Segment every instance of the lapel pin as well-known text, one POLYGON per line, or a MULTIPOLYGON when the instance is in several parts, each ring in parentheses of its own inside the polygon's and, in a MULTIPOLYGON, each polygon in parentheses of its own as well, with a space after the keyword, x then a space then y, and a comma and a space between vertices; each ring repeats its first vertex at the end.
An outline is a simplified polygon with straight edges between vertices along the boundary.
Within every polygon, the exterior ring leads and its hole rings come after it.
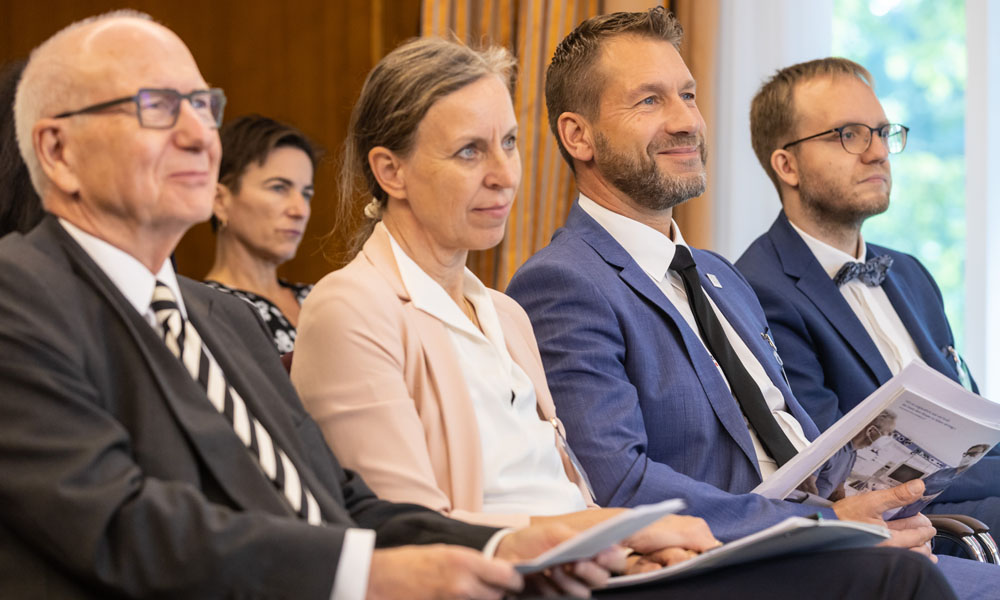
POLYGON ((720 289, 723 287, 720 282, 719 280, 714 274, 710 273, 706 273, 706 276, 715 287, 720 289))

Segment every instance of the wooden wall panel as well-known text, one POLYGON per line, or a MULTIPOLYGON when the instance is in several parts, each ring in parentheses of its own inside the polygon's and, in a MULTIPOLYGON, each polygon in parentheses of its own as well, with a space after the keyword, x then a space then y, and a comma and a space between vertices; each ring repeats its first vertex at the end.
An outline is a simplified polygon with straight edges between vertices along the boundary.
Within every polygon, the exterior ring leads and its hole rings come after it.
MULTIPOLYGON (((282 275, 292 280, 313 282, 337 265, 323 256, 340 257, 344 249, 341 240, 332 239, 321 252, 324 239, 332 226, 336 198, 336 165, 352 106, 368 71, 383 55, 404 40, 419 34, 420 0, 338 0, 297 0, 293 3, 226 0, 130 0, 130 7, 146 12, 175 31, 189 46, 207 81, 227 90, 227 119, 253 111, 295 124, 327 150, 325 161, 317 171, 313 215, 297 258, 281 268, 282 275)), ((120 0, 31 0, 0 2, 0 63, 26 56, 34 46, 65 25, 82 18, 121 7, 120 0)), ((177 250, 179 272, 197 278, 209 270, 215 241, 207 225, 198 225, 189 232, 177 250)))

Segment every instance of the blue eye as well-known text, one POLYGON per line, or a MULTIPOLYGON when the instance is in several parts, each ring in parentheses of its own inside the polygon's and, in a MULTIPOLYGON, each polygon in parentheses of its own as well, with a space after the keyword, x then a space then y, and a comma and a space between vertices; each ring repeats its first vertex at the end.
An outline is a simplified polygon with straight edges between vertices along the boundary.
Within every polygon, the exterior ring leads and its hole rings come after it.
POLYGON ((503 140, 503 148, 508 151, 516 148, 516 143, 517 141, 515 136, 509 136, 503 140))
POLYGON ((681 94, 682 98, 687 101, 694 101, 696 97, 695 93, 691 92, 685 92, 681 94))
POLYGON ((468 145, 460 149, 457 154, 458 158, 468 159, 472 159, 476 158, 479 152, 477 148, 472 145, 468 145))
POLYGON ((646 105, 652 105, 656 102, 656 98, 654 96, 650 96, 643 99, 640 103, 646 105))

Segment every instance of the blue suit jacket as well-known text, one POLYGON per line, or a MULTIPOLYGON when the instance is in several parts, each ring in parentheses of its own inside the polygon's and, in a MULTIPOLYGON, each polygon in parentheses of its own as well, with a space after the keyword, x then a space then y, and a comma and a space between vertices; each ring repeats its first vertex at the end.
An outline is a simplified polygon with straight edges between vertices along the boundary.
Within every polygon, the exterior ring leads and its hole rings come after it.
MULTIPOLYGON (((549 385, 570 442, 587 471, 600 505, 633 506, 679 496, 688 502, 690 512, 706 519, 719 539, 731 539, 763 528, 789 516, 816 513, 815 508, 748 494, 762 479, 743 414, 704 345, 663 293, 614 238, 578 206, 574 204, 565 227, 556 232, 550 245, 535 255, 516 273, 507 292, 525 307, 535 329, 549 385)), ((762 335, 767 328, 763 312, 747 283, 729 263, 713 253, 692 249, 706 290, 785 395, 789 410, 802 424, 808 438, 816 437, 817 429, 786 386, 774 353, 762 335), (723 286, 719 290, 704 276, 712 272, 723 286)))
MULTIPOLYGON (((757 294, 785 363, 785 369, 795 396, 821 428, 827 428, 893 376, 876 346, 836 286, 782 211, 768 232, 753 242, 736 264, 757 294)), ((958 382, 958 369, 948 350, 954 346, 954 339, 945 314, 940 290, 927 270, 912 256, 872 244, 867 244, 868 257, 886 254, 895 259, 882 286, 926 364, 958 382)), ((940 498, 951 500, 981 498, 983 493, 954 487, 940 498)), ((981 460, 976 472, 992 470, 1000 480, 1000 465, 990 465, 998 459, 981 460)), ((971 469, 958 483, 963 488, 977 485, 971 469)))

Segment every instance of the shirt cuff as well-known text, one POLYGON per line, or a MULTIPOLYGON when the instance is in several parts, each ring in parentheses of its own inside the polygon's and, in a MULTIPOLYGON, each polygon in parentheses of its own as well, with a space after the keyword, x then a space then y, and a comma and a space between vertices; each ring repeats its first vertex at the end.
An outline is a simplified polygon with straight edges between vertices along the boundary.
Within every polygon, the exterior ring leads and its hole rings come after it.
POLYGON ((370 566, 376 538, 375 530, 352 528, 348 528, 345 532, 340 554, 335 574, 334 585, 330 595, 331 600, 364 600, 366 595, 370 566))
POLYGON ((516 530, 513 528, 503 528, 493 534, 481 551, 486 558, 493 558, 498 546, 504 537, 516 530))

